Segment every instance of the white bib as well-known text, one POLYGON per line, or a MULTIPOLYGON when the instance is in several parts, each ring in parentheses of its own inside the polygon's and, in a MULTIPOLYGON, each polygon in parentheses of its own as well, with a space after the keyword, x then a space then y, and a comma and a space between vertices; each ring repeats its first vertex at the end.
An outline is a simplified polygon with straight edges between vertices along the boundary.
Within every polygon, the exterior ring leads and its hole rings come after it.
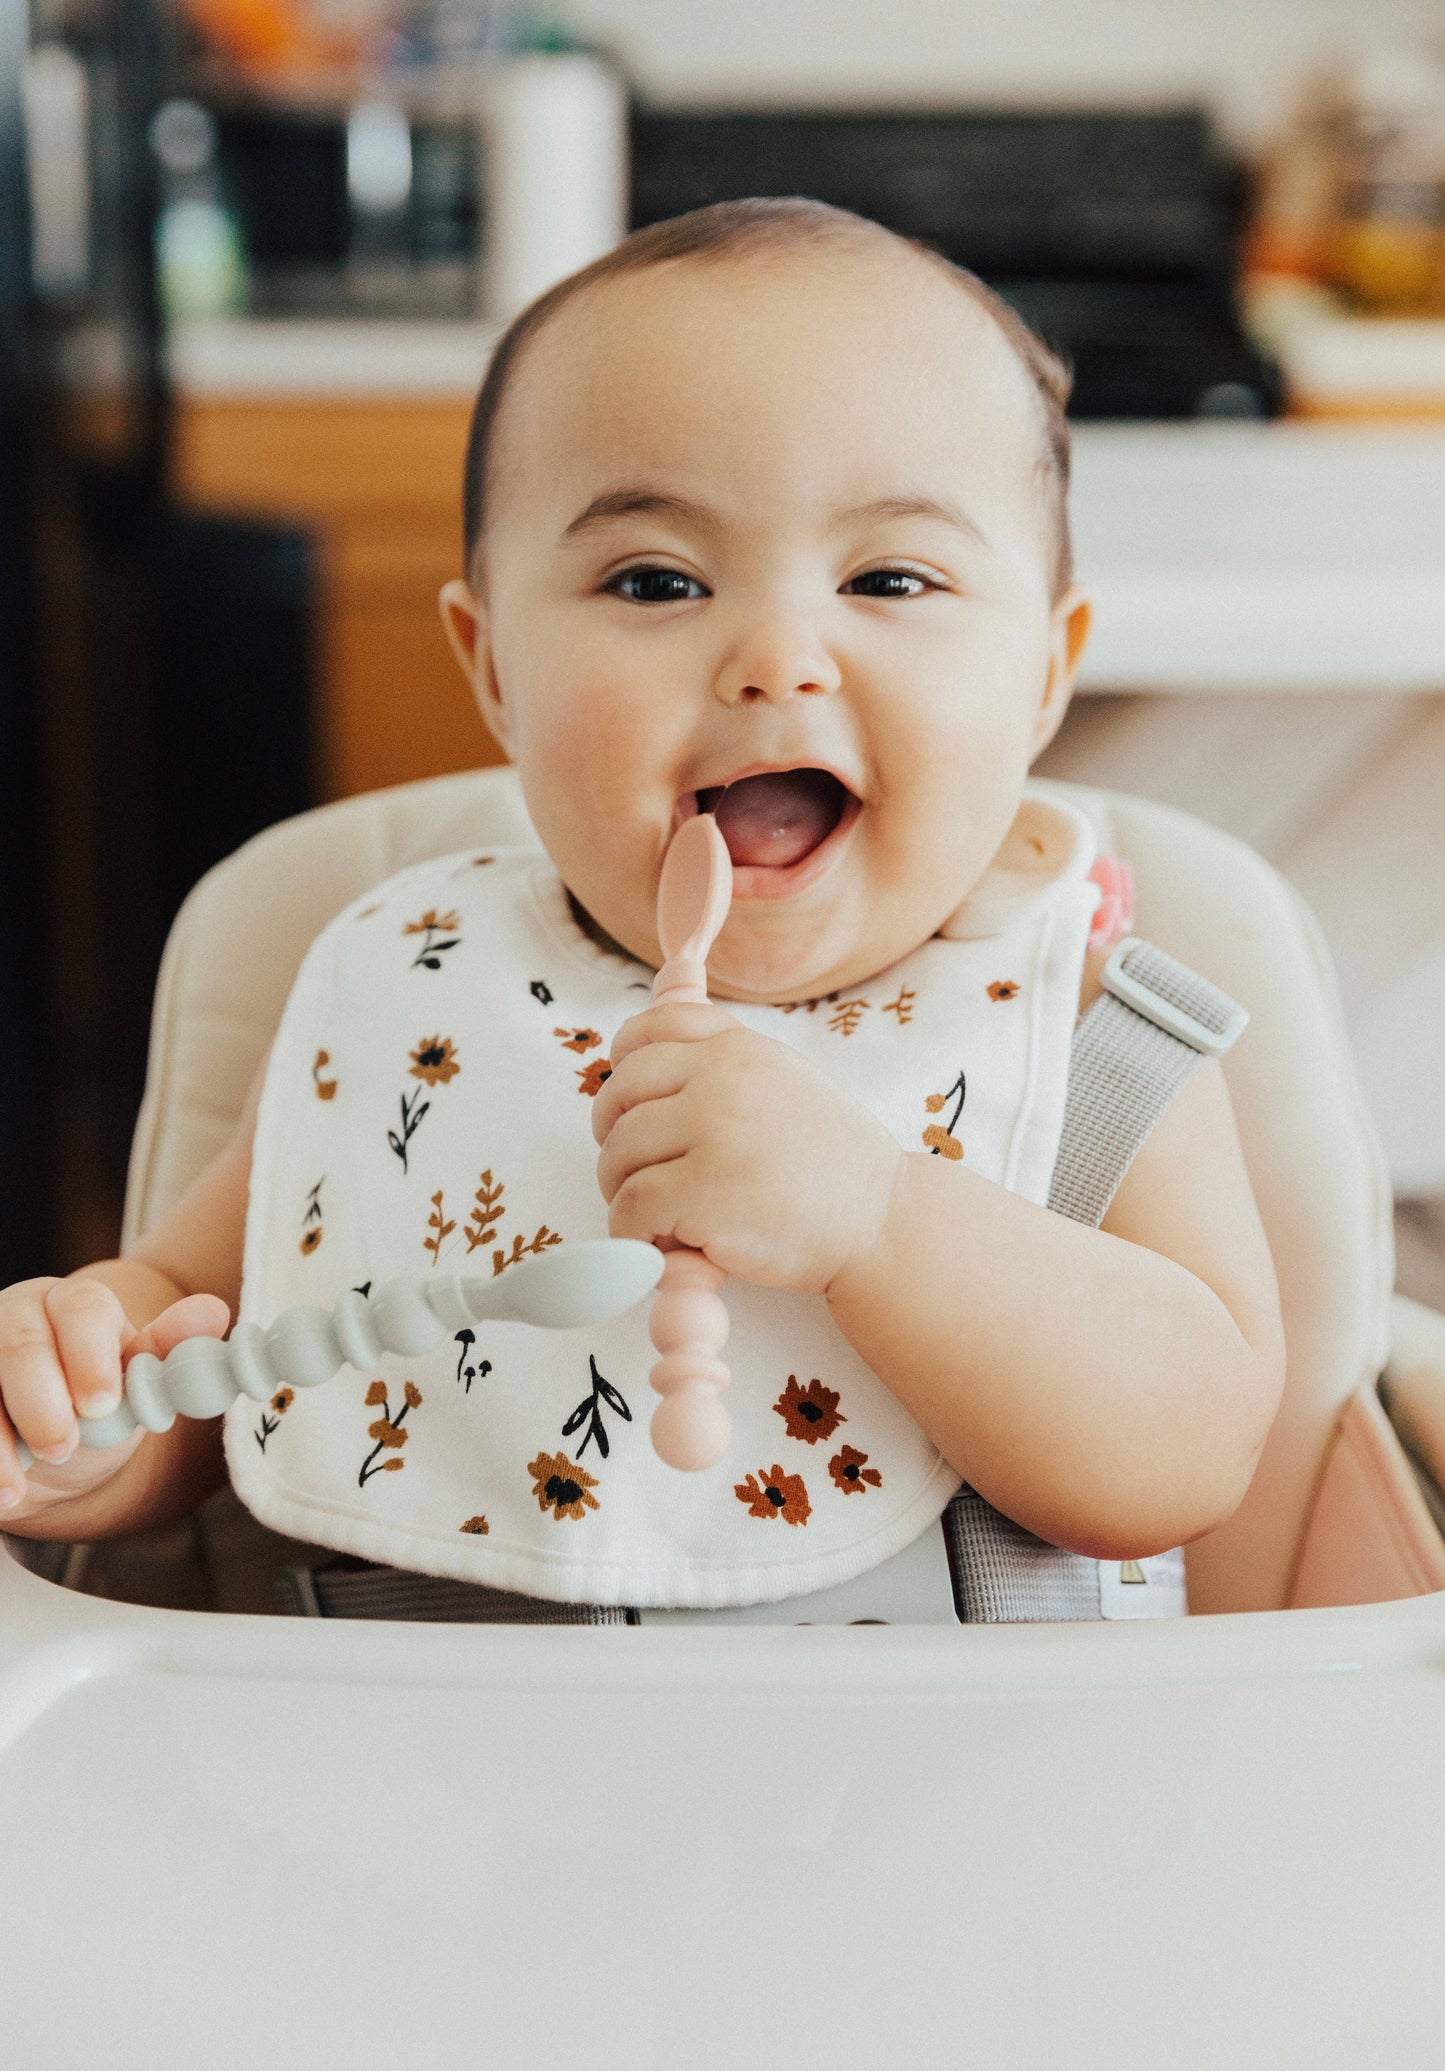
MULTIPOLYGON (((712 1607, 775 1600, 844 1582, 896 1553, 941 1514, 960 1478, 835 1326, 823 1299, 732 1281, 727 1284, 733 1448, 717 1469, 679 1475, 653 1455, 646 1305, 604 1326, 560 1333, 489 1324, 425 1358, 394 1358, 260 1408, 242 1397, 226 1418, 227 1457, 239 1495, 272 1528, 383 1563, 579 1602, 712 1607)), ((292 1304, 328 1306, 347 1289, 429 1269, 490 1275, 554 1245, 608 1234, 589 1117, 615 1030, 648 1002, 652 970, 595 944, 574 920, 561 880, 540 850, 504 849, 455 855, 404 870, 332 920, 306 954, 273 1047, 256 1129, 241 1315, 265 1326, 292 1304)), ((744 1024, 795 1049, 882 1121, 905 1148, 954 1160, 1042 1204, 1056 1155, 1089 921, 1096 901, 1088 824, 1071 808, 1029 795, 993 869, 945 931, 866 984, 793 1009, 728 1003, 744 1024)))

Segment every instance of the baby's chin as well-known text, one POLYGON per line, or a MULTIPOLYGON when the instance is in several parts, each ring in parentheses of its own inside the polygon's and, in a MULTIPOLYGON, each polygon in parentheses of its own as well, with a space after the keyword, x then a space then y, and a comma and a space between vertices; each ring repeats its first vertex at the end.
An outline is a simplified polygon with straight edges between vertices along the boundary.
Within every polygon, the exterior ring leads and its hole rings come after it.
POLYGON ((789 917, 773 912, 765 934, 751 927, 752 912, 737 915, 736 908, 708 960, 709 996, 774 1006, 810 1001, 857 986, 873 978, 925 942, 935 929, 923 919, 914 927, 905 922, 885 934, 875 923, 867 927, 825 926, 800 913, 792 926, 789 917))

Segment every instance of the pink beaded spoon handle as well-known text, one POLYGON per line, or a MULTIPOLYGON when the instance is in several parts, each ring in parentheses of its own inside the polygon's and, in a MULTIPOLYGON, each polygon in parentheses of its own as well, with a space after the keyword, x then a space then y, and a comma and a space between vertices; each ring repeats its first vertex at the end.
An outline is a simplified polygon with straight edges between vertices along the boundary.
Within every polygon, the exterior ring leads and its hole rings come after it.
MULTIPOLYGON (((718 1355, 727 1339, 730 1319, 719 1292, 727 1276, 701 1253, 663 1240, 666 1261, 650 1318, 650 1335, 661 1356, 651 1371, 651 1386, 662 1398, 650 1424, 653 1447, 665 1463, 682 1471, 697 1471, 713 1465, 726 1454, 731 1438, 730 1418, 721 1396, 730 1383, 729 1369, 718 1355)), ((732 894, 732 864, 726 844, 712 814, 697 814, 678 827, 664 859, 658 897, 658 933, 665 960, 653 983, 652 1003, 706 1001, 706 957, 727 916, 732 894)))

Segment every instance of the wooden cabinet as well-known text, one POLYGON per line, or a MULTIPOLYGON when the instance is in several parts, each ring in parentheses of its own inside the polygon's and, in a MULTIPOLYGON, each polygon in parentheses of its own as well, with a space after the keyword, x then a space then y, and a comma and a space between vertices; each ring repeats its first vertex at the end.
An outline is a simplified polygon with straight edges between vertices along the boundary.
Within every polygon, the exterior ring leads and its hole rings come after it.
POLYGON ((186 507, 275 518, 307 526, 317 540, 321 590, 318 630, 317 791, 330 798, 503 759, 478 715, 440 627, 436 596, 444 581, 462 572, 461 473, 470 406, 467 400, 343 400, 236 396, 182 397, 177 412, 173 468, 174 493, 186 507))

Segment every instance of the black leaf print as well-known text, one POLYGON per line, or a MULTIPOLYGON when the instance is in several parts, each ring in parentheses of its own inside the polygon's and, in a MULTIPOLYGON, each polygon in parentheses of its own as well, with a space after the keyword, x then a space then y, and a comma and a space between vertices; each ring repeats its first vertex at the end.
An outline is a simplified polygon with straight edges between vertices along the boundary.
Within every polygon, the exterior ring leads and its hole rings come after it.
POLYGON ((600 1458, 607 1459, 611 1444, 600 1412, 603 1402, 625 1421, 632 1421, 631 1411, 620 1391, 599 1373, 594 1355, 588 1355, 593 1386, 592 1391, 572 1412, 562 1428, 562 1436, 570 1436, 586 1422, 589 1428, 576 1450, 576 1458, 579 1462, 589 1442, 595 1441, 600 1458))
POLYGON ((539 979, 530 983, 529 990, 533 998, 545 1007, 554 1003, 555 995, 543 980, 539 979))
POLYGON ((388 1143, 399 1159, 404 1173, 408 1171, 408 1144, 428 1111, 431 1102, 422 1098, 422 1088, 418 1087, 409 1098, 404 1092, 400 1097, 400 1105, 402 1132, 399 1137, 393 1129, 387 1132, 388 1143))

